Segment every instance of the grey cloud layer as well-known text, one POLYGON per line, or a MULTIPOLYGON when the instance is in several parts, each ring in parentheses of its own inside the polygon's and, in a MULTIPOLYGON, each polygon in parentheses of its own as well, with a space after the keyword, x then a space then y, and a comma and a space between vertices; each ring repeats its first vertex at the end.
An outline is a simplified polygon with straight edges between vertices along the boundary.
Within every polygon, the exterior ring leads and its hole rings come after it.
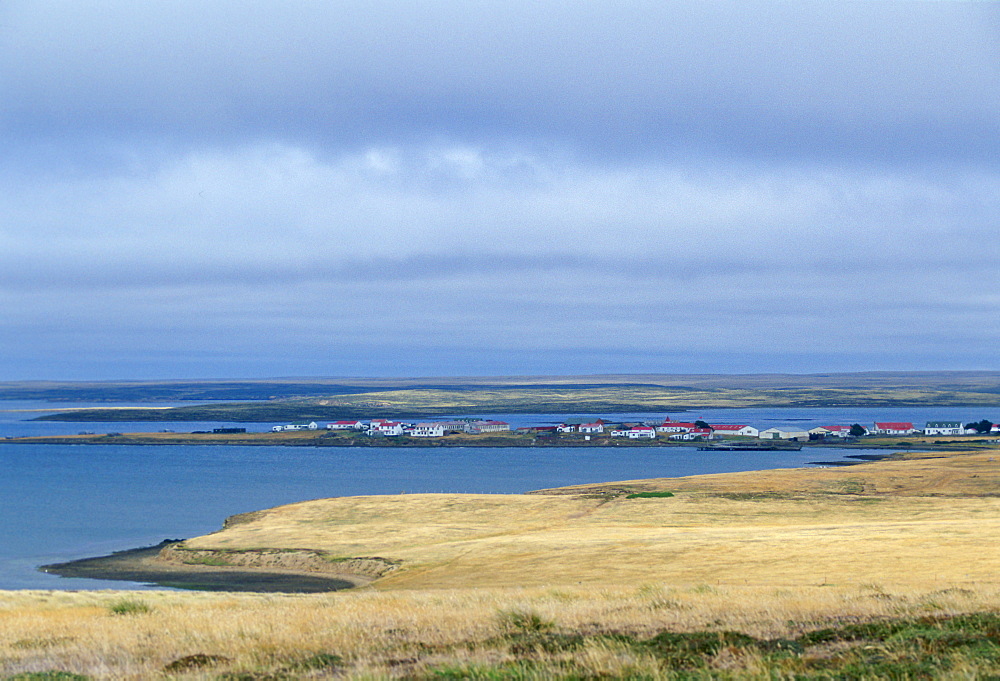
POLYGON ((0 216, 0 375, 63 377, 162 375, 772 370, 817 370, 993 367, 1000 306, 1000 163, 1000 4, 985 2, 681 2, 674 3, 440 2, 88 2, 9 0, 0 6, 0 216))
POLYGON ((231 139, 249 135, 336 148, 393 139, 446 135, 469 141, 483 137, 557 141, 584 153, 636 154, 649 149, 787 156, 820 154, 850 158, 943 156, 985 158, 997 151, 997 103, 1000 99, 1000 11, 994 3, 926 2, 763 2, 663 3, 448 2, 426 3, 375 2, 105 3, 14 0, 1 9, 0 58, 18 67, 0 73, 2 121, 27 136, 169 137, 178 145, 194 139, 231 139))
POLYGON ((666 164, 610 169, 461 147, 411 150, 381 148, 325 162, 301 149, 271 146, 185 157, 148 174, 21 185, 12 176, 0 197, 6 220, 0 280, 9 285, 51 284, 63 277, 82 279, 95 262, 104 263, 93 279, 110 278, 112 284, 173 271, 176 278, 270 277, 364 276, 368 263, 395 263, 397 271, 380 271, 382 277, 411 278, 486 268, 601 268, 624 262, 647 263, 651 272, 678 273, 716 266, 744 268, 770 263, 776 251, 790 254, 788 267, 834 265, 851 268, 876 264, 963 266, 970 254, 996 262, 995 218, 1000 212, 1000 176, 977 171, 938 175, 933 170, 893 174, 806 167, 757 169, 729 166, 700 171, 666 164), (821 254, 818 262, 801 259, 807 253, 821 254))

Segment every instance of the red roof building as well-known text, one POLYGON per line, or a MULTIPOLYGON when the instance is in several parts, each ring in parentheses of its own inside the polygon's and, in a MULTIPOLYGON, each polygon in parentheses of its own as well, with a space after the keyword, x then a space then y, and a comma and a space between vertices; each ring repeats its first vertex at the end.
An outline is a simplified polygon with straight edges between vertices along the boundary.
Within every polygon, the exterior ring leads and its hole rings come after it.
POLYGON ((916 431, 912 422, 875 422, 873 434, 892 435, 909 435, 916 431))

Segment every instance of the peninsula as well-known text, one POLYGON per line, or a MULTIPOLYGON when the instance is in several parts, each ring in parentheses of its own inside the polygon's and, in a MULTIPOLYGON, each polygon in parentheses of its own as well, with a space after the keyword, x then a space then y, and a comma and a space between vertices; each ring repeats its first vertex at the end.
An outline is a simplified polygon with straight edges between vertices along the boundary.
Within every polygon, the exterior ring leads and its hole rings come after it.
POLYGON ((805 678, 898 675, 901 663, 913 678, 952 671, 971 678, 998 672, 1000 617, 1000 449, 986 452, 914 455, 842 469, 793 469, 593 484, 518 495, 405 494, 308 501, 229 518, 220 532, 158 546, 152 559, 158 570, 198 577, 208 571, 240 581, 249 572, 348 580, 366 586, 325 595, 180 594, 69 594, 50 603, 33 594, 11 594, 0 607, 21 641, 53 641, 43 645, 0 645, 7 660, 43 661, 54 668, 76 665, 94 630, 118 651, 115 661, 140 677, 171 669, 229 677, 318 675, 424 678, 504 678, 531 669, 531 677, 668 677, 677 671, 712 679, 787 676, 805 678), (151 648, 140 632, 184 631, 151 648))

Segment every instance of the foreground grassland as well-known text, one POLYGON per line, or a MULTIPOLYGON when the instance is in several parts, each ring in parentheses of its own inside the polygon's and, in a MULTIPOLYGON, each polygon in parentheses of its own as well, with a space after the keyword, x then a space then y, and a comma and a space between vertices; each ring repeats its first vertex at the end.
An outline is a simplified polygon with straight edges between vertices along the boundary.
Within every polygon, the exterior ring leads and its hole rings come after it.
POLYGON ((0 677, 39 678, 16 674, 57 670, 94 678, 276 679, 281 678, 994 678, 1000 670, 1000 451, 925 456, 845 468, 799 469, 588 485, 527 495, 406 495, 316 500, 235 517, 223 531, 184 542, 192 562, 239 565, 255 556, 312 551, 326 557, 332 572, 361 557, 379 557, 400 566, 357 590, 316 595, 254 595, 160 592, 112 593, 10 592, 0 594, 0 677))
POLYGON ((248 679, 339 678, 497 679, 862 678, 991 678, 1000 671, 1000 593, 994 584, 924 589, 878 585, 776 588, 697 585, 685 588, 651 581, 638 586, 461 589, 270 596, 155 592, 9 592, 0 594, 0 677, 26 679, 248 679))

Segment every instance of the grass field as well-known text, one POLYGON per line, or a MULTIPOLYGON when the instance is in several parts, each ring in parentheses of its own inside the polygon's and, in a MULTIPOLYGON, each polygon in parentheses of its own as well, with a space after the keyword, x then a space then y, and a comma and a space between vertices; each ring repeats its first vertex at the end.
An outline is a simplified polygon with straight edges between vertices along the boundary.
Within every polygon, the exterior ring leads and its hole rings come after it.
POLYGON ((598 484, 525 495, 405 495, 316 500, 237 517, 223 531, 186 541, 188 548, 233 555, 263 549, 319 549, 332 559, 378 556, 402 565, 362 589, 319 595, 250 595, 152 592, 120 593, 10 592, 0 594, 0 676, 57 670, 97 678, 203 678, 222 679, 335 678, 992 678, 1000 673, 1000 451, 924 456, 844 468, 800 469, 598 484), (630 498, 631 493, 668 491, 674 494, 630 498))
MULTIPOLYGON (((928 590, 884 585, 777 588, 697 585, 683 588, 652 580, 634 587, 608 585, 599 589, 573 586, 339 593, 328 595, 241 595, 153 592, 0 592, 0 676, 59 671, 100 679, 479 678, 792 678, 985 678, 999 671, 1000 592, 994 584, 928 590), (977 618, 951 619, 964 613, 980 613, 977 618)), ((52 675, 21 678, 80 678, 52 675)))
POLYGON ((989 580, 1000 573, 1000 465, 995 452, 931 457, 826 469, 792 469, 584 486, 531 495, 473 495, 433 494, 340 498, 312 501, 272 509, 224 531, 184 542, 191 549, 237 551, 262 548, 311 548, 336 556, 375 556, 402 561, 403 568, 378 581, 381 589, 576 584, 637 584, 652 579, 678 584, 801 585, 883 583, 933 587, 946 564, 948 579, 954 582, 989 580), (626 499, 627 491, 674 491, 674 497, 626 499))

